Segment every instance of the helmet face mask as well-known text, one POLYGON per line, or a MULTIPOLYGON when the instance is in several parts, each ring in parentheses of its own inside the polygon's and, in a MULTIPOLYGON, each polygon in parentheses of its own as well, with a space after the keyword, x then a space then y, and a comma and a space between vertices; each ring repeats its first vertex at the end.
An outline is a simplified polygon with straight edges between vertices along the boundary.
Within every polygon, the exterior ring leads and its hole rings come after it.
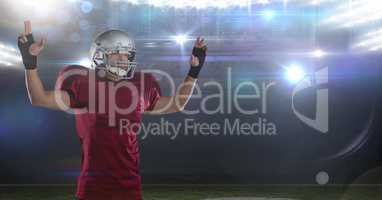
POLYGON ((92 61, 92 68, 99 68, 107 71, 120 79, 130 79, 134 76, 134 72, 137 65, 135 58, 136 51, 134 41, 126 34, 128 33, 118 30, 110 30, 100 34, 95 40, 92 46, 90 53, 92 61))
POLYGON ((132 56, 132 53, 124 54, 126 53, 113 53, 111 54, 106 54, 106 62, 105 60, 106 68, 109 73, 113 73, 115 75, 124 79, 129 79, 133 77, 135 68, 136 68, 135 56, 136 55, 132 56))

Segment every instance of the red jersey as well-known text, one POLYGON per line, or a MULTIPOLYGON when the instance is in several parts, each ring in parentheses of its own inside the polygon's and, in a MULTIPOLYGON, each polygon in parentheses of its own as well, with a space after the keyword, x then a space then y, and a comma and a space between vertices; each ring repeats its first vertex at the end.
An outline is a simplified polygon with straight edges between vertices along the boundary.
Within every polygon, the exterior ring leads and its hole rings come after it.
POLYGON ((74 109, 76 121, 76 130, 82 146, 82 162, 81 171, 78 181, 76 197, 80 199, 110 199, 141 200, 141 183, 139 171, 139 152, 136 133, 139 128, 143 112, 152 110, 155 104, 160 97, 160 88, 156 80, 151 74, 136 72, 132 79, 114 82, 98 76, 95 71, 81 66, 69 66, 60 71, 58 81, 56 87, 67 92, 70 97, 70 107, 74 109))

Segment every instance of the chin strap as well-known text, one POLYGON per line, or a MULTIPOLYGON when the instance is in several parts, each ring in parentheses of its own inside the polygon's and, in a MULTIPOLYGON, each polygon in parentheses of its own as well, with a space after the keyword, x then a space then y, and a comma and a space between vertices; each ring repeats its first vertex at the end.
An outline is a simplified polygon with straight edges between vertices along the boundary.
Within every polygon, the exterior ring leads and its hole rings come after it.
POLYGON ((128 72, 126 70, 116 67, 109 67, 109 71, 112 73, 116 74, 118 76, 122 77, 127 76, 128 72))

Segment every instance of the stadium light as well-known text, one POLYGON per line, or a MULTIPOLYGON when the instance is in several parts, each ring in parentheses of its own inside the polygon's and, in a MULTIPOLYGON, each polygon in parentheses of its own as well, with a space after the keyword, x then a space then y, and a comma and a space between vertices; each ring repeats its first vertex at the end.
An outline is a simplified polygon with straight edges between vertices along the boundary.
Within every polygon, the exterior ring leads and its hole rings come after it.
POLYGON ((174 37, 174 41, 175 40, 177 44, 182 45, 184 45, 186 42, 188 40, 186 35, 178 35, 174 37))
POLYGON ((89 68, 91 67, 91 62, 89 58, 82 58, 78 63, 79 65, 89 68))
POLYGON ((289 66, 285 68, 286 70, 285 75, 287 80, 291 83, 297 83, 302 80, 303 80, 306 75, 306 74, 301 66, 295 64, 290 66, 289 66))
POLYGON ((10 66, 13 65, 19 64, 22 62, 21 57, 18 51, 13 47, 12 46, 1 43, 0 44, 0 65, 10 66))
POLYGON ((372 0, 359 0, 355 1, 349 1, 340 3, 333 11, 333 14, 323 21, 323 24, 343 28, 357 28, 357 30, 360 34, 356 36, 356 42, 352 45, 354 49, 362 51, 373 51, 382 50, 382 34, 381 27, 379 21, 382 20, 382 1, 372 0))
POLYGON ((88 1, 82 1, 81 4, 81 10, 82 12, 88 14, 86 13, 90 13, 93 9, 94 6, 92 2, 88 1))
POLYGON ((266 10, 262 12, 262 17, 267 20, 272 20, 275 16, 276 15, 275 11, 271 10, 266 10))
POLYGON ((111 1, 118 2, 124 1, 127 2, 137 5, 141 4, 154 6, 155 7, 169 7, 181 9, 184 8, 195 8, 199 9, 216 8, 221 8, 221 9, 233 7, 249 7, 253 4, 261 4, 259 5, 269 4, 271 0, 216 0, 212 1, 206 0, 191 0, 193 1, 187 0, 154 0, 150 1, 146 0, 113 0, 111 1))
POLYGON ((311 53, 313 57, 317 58, 321 58, 324 57, 327 53, 320 49, 317 49, 311 53))

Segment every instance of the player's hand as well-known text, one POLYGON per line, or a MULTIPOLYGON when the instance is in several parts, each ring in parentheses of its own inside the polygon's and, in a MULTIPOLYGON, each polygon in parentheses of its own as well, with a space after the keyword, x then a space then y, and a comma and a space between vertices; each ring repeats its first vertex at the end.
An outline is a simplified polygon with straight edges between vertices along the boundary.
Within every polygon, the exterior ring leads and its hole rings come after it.
MULTIPOLYGON (((190 65, 193 67, 196 67, 200 65, 201 64, 200 60, 201 60, 204 59, 199 57, 203 57, 205 58, 207 50, 207 47, 204 41, 204 38, 198 37, 195 43, 191 57, 190 65)), ((203 63, 204 65, 204 62, 203 63)))
POLYGON ((44 48, 46 43, 46 39, 41 39, 37 42, 35 42, 33 37, 31 24, 30 21, 25 21, 24 24, 24 31, 18 38, 18 45, 22 58, 24 65, 26 69, 35 69, 37 66, 37 57, 44 48))
POLYGON ((204 41, 204 38, 198 37, 193 48, 193 49, 190 62, 191 68, 188 75, 194 78, 197 78, 200 71, 204 64, 206 56, 207 51, 207 47, 204 41))

